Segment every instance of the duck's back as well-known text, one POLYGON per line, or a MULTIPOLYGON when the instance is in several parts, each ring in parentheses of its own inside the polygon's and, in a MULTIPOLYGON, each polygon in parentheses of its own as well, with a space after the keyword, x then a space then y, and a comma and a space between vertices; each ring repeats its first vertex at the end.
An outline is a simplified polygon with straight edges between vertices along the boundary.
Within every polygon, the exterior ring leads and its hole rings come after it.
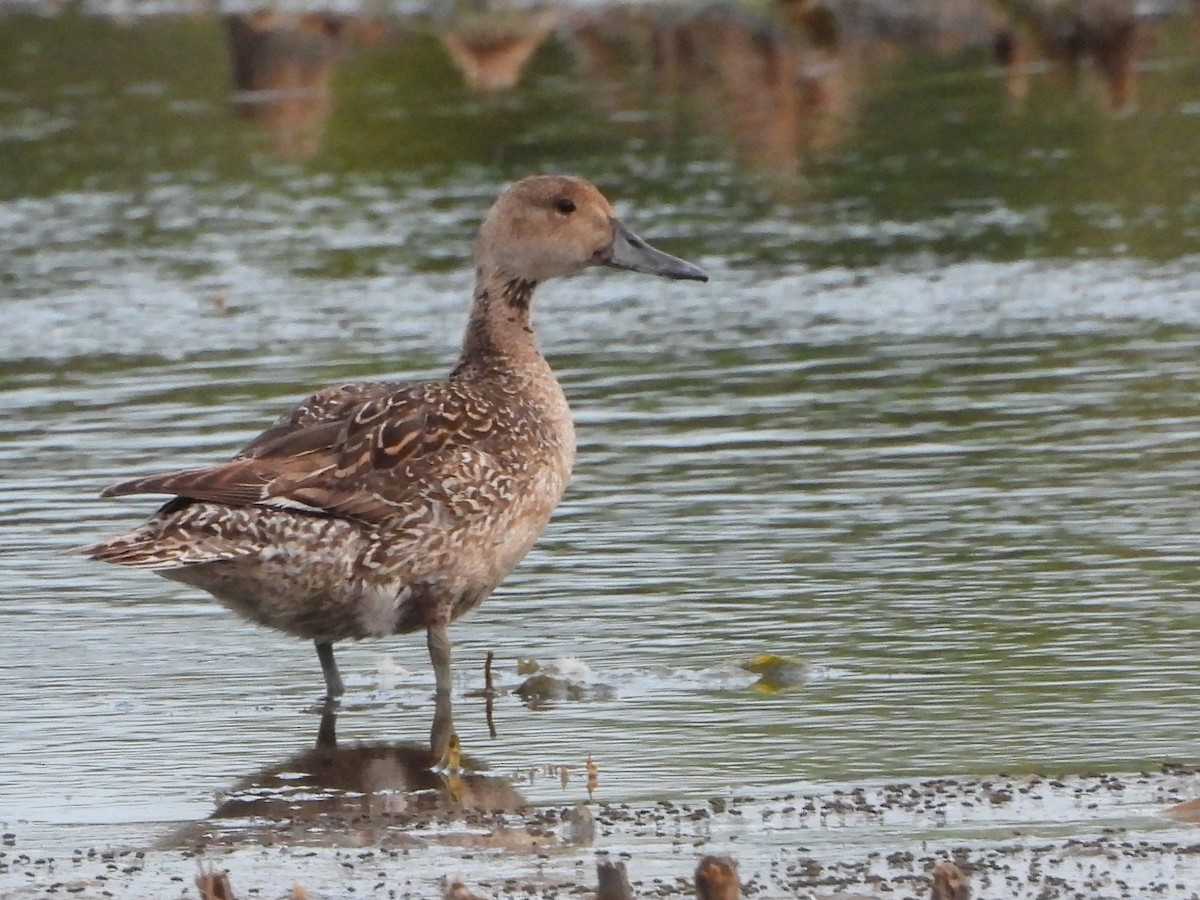
POLYGON ((564 396, 543 360, 539 366, 483 371, 468 368, 444 381, 410 385, 382 382, 337 385, 311 395, 225 464, 118 484, 109 494, 166 492, 178 495, 141 529, 90 549, 98 559, 157 570, 168 577, 207 589, 237 611, 264 624, 309 637, 332 640, 426 627, 433 616, 451 620, 483 600, 533 545, 565 490, 574 454, 574 433, 564 396))

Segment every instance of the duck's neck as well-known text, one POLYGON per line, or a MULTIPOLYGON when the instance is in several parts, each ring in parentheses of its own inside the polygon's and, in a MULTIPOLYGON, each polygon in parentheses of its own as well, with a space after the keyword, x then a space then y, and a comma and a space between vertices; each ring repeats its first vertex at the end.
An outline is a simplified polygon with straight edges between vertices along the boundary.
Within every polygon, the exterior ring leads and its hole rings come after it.
POLYGON ((486 274, 478 269, 473 302, 456 373, 463 373, 478 367, 488 368, 497 365, 516 367, 531 363, 544 364, 530 320, 530 305, 537 283, 499 274, 486 274))

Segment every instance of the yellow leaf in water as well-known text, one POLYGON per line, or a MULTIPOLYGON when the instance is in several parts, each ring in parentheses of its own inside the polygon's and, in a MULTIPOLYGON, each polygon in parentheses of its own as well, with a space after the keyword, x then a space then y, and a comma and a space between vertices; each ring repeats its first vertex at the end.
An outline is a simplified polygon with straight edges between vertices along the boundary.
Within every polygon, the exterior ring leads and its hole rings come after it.
POLYGON ((753 690, 765 693, 775 693, 806 681, 808 677, 808 666, 801 661, 771 653, 762 653, 741 664, 741 668, 752 673, 760 676, 758 681, 751 686, 753 690))

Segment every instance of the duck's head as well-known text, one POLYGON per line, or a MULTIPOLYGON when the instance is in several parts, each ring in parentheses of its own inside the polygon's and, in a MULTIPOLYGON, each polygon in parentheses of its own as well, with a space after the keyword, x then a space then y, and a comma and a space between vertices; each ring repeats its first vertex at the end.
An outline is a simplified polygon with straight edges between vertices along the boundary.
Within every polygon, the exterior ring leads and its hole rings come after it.
POLYGON ((533 282, 575 273, 590 266, 600 265, 636 271, 673 279, 708 280, 705 272, 693 264, 656 249, 632 232, 616 216, 610 204, 595 186, 577 177, 537 175, 515 182, 502 193, 490 209, 480 230, 477 253, 479 264, 484 271, 533 282))

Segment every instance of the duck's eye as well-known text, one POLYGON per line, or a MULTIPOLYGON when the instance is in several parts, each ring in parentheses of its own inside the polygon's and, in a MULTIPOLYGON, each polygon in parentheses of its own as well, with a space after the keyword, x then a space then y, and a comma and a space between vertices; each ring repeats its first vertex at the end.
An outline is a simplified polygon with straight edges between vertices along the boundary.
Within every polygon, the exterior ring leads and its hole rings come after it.
POLYGON ((560 197, 554 201, 554 208, 560 213, 566 215, 573 213, 576 209, 576 204, 570 198, 564 197, 560 197))

